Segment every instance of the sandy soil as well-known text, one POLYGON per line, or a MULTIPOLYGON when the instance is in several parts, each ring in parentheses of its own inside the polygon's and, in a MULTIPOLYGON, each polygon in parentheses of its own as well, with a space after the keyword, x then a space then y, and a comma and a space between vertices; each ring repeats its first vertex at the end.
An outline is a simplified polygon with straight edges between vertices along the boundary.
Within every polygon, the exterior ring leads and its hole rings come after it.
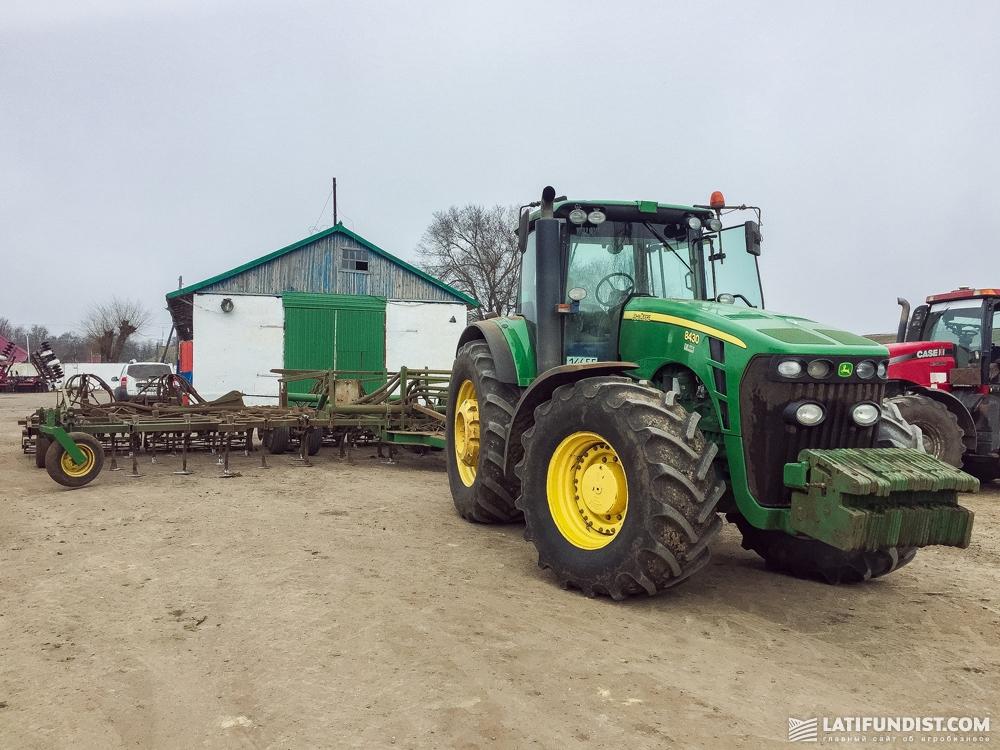
POLYGON ((786 747, 787 717, 854 715, 991 715, 1000 724, 1000 487, 969 499, 978 516, 971 549, 924 549, 910 566, 880 581, 847 588, 772 575, 728 527, 707 572, 664 596, 618 604, 559 590, 537 564, 518 527, 478 527, 463 522, 453 513, 441 457, 408 457, 389 467, 359 451, 349 464, 325 448, 312 468, 301 468, 284 456, 262 471, 256 457, 233 460, 243 477, 223 480, 210 456, 197 457, 192 477, 173 476, 178 459, 142 464, 142 479, 106 472, 85 489, 64 491, 21 454, 16 423, 41 397, 2 395, 0 413, 0 747, 226 747, 297 748, 332 747, 786 747))

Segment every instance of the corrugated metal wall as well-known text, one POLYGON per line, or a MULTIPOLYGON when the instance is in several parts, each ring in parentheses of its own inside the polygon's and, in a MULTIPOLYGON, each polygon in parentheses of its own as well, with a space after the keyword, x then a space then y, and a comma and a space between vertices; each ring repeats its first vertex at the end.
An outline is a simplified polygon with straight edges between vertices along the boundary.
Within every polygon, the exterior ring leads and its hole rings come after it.
POLYGON ((205 293, 281 294, 285 292, 297 292, 371 295, 393 299, 455 302, 455 297, 414 273, 367 249, 351 238, 340 234, 333 234, 285 255, 200 290, 205 293), (369 266, 367 273, 343 268, 342 248, 355 248, 367 252, 369 266))
MULTIPOLYGON (((380 297, 362 296, 320 295, 294 293, 283 295, 285 322, 284 351, 284 367, 292 369, 385 370, 385 340, 386 300, 380 297)), ((289 384, 290 392, 308 392, 314 381, 304 381, 289 384)), ((369 391, 381 384, 382 379, 363 384, 369 391)))

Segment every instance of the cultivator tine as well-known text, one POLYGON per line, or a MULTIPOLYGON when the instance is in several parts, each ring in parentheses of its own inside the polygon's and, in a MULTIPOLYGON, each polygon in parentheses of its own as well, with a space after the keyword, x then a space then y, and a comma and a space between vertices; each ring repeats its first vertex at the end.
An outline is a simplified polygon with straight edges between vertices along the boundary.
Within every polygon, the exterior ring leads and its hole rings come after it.
POLYGON ((189 432, 184 434, 181 444, 181 450, 182 466, 181 470, 173 472, 176 475, 190 475, 192 472, 187 469, 188 456, 189 432))
POLYGON ((121 467, 118 466, 117 457, 117 442, 115 433, 111 433, 111 459, 108 471, 121 471, 121 467))
POLYGON ((132 471, 130 475, 127 475, 131 478, 138 478, 142 476, 139 472, 138 467, 139 437, 138 433, 132 433, 130 437, 130 453, 132 460, 132 471))
POLYGON ((232 478, 241 476, 241 473, 231 471, 229 461, 230 457, 231 441, 232 433, 227 430, 223 443, 223 471, 219 478, 232 478))

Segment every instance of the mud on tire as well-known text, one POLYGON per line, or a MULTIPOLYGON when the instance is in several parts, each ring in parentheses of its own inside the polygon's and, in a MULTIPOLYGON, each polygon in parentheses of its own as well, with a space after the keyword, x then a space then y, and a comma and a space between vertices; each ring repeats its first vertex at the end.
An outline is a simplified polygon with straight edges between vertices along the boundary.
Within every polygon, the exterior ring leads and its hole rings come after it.
POLYGON ((496 377, 495 363, 488 345, 483 340, 474 340, 463 345, 457 353, 452 372, 447 411, 447 443, 446 452, 449 483, 455 507, 461 516, 467 520, 480 523, 508 523, 520 520, 521 514, 513 502, 520 488, 516 478, 504 476, 503 459, 508 430, 520 393, 520 388, 502 382, 496 377), (479 449, 474 481, 469 486, 464 482, 459 472, 455 444, 455 413, 457 397, 462 384, 469 380, 474 387, 478 408, 479 449))
POLYGON ((710 562, 710 545, 722 525, 715 509, 726 488, 712 464, 719 448, 705 439, 698 427, 700 416, 677 405, 674 394, 643 387, 626 378, 594 376, 556 389, 551 400, 536 408, 534 425, 523 434, 524 457, 516 467, 523 490, 517 502, 527 521, 525 536, 537 546, 539 567, 550 569, 562 586, 577 588, 588 596, 605 595, 618 599, 641 593, 652 595, 683 581, 710 562), (620 457, 627 483, 627 507, 620 530, 612 541, 599 549, 583 549, 569 542, 554 521, 547 492, 550 457, 564 439, 573 433, 589 431, 601 435, 620 457))

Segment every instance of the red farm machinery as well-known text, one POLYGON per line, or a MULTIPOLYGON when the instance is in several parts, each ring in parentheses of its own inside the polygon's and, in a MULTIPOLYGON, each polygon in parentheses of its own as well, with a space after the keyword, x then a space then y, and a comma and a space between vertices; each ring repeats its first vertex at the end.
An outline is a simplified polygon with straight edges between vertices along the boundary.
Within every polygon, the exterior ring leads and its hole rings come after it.
POLYGON ((906 421, 921 428, 927 452, 955 466, 961 466, 984 481, 1000 478, 1000 288, 962 288, 927 297, 926 303, 911 310, 906 299, 898 298, 901 311, 896 343, 889 345, 889 400, 897 406, 906 421))

